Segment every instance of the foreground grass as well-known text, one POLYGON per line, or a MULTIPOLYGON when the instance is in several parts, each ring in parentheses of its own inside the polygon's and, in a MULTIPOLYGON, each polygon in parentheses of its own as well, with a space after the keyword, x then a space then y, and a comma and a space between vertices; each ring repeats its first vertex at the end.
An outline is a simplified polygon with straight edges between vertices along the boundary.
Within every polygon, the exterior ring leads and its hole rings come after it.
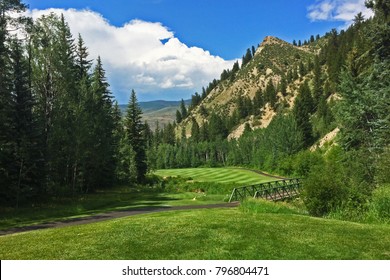
POLYGON ((177 211, 135 216, 80 226, 71 226, 64 228, 43 230, 0 237, 0 259, 390 259, 390 226, 380 225, 368 225, 324 219, 314 218, 292 212, 262 213, 265 208, 256 214, 251 209, 215 209, 184 211, 177 211))
POLYGON ((229 183, 234 183, 243 185, 247 185, 270 181, 275 180, 274 178, 267 177, 249 170, 242 169, 238 168, 187 168, 183 169, 165 169, 157 170, 155 174, 162 177, 174 176, 178 176, 186 178, 191 178, 195 181, 202 182, 229 183))

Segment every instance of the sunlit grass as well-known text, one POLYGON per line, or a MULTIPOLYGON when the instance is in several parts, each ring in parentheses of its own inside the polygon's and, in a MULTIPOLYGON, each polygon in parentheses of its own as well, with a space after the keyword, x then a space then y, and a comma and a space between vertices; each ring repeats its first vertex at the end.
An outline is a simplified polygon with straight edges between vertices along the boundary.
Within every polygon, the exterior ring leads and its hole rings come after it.
POLYGON ((0 259, 7 259, 322 259, 390 259, 390 226, 378 225, 368 225, 324 219, 320 219, 294 213, 287 214, 259 213, 237 209, 205 209, 207 210, 177 211, 135 216, 80 226, 35 231, 26 233, 0 237, 0 259))
POLYGON ((203 182, 230 183, 234 183, 242 185, 247 185, 259 183, 269 181, 275 180, 275 179, 256 173, 252 171, 238 168, 186 168, 184 169, 165 169, 157 170, 155 174, 162 177, 179 176, 185 178, 191 178, 196 181, 203 182))

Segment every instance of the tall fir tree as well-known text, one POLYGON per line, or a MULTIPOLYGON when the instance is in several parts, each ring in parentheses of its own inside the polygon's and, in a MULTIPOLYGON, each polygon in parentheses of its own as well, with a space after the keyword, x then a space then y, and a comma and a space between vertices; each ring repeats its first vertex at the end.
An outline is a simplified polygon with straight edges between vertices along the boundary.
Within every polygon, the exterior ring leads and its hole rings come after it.
POLYGON ((19 207, 19 203, 27 200, 39 194, 41 174, 41 164, 42 160, 40 150, 39 134, 36 120, 33 114, 34 99, 29 86, 29 69, 26 57, 23 54, 23 47, 19 41, 14 39, 11 44, 11 56, 10 54, 12 69, 12 86, 13 102, 12 106, 13 116, 13 132, 14 141, 13 150, 14 160, 10 166, 15 172, 14 180, 11 185, 15 200, 16 207, 19 207))
POLYGON ((136 176, 138 182, 142 182, 145 178, 148 169, 147 164, 146 153, 145 140, 143 137, 143 133, 144 127, 142 121, 142 111, 138 103, 135 91, 132 89, 125 119, 125 123, 127 138, 130 144, 133 149, 135 154, 135 158, 136 176))
POLYGON ((313 111, 313 102, 310 89, 307 80, 299 87, 299 92, 294 104, 293 113, 296 122, 299 129, 301 130, 305 147, 309 147, 313 142, 313 132, 312 125, 310 120, 311 114, 313 111))
POLYGON ((187 113, 187 108, 183 99, 181 99, 180 106, 180 111, 182 119, 184 119, 187 117, 188 111, 187 113))

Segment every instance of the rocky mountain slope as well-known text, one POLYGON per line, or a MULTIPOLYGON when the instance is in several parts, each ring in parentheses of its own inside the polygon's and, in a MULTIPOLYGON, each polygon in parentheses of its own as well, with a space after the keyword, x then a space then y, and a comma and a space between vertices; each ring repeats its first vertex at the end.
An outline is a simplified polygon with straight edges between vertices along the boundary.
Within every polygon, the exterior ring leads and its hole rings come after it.
POLYGON ((292 108, 297 91, 306 76, 312 76, 311 70, 315 55, 319 53, 320 48, 324 41, 320 39, 304 46, 296 46, 275 37, 267 36, 258 47, 249 62, 241 67, 237 72, 232 74, 228 79, 221 79, 214 88, 177 128, 178 133, 185 127, 187 136, 190 136, 191 126, 192 120, 195 119, 200 126, 207 119, 202 112, 207 111, 209 114, 213 112, 218 114, 226 118, 232 115, 237 106, 237 100, 240 98, 248 98, 254 101, 257 92, 264 97, 267 87, 271 82, 274 87, 276 92, 276 102, 271 106, 270 102, 265 102, 260 110, 261 114, 247 116, 244 120, 241 120, 230 132, 229 138, 237 138, 243 133, 246 122, 251 128, 266 127, 270 122, 277 112, 284 108, 292 108), (303 66, 306 70, 301 69, 303 66))

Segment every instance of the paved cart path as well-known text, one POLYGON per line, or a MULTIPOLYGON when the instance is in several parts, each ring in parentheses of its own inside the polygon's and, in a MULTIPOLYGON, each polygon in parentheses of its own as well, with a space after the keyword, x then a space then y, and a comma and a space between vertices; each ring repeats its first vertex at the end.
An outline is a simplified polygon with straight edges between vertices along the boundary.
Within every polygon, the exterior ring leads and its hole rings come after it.
POLYGON ((17 227, 4 230, 0 230, 0 236, 37 230, 43 229, 64 227, 67 226, 80 225, 103 221, 124 217, 132 216, 136 215, 153 213, 170 211, 181 210, 209 209, 220 208, 228 208, 237 207, 240 203, 223 203, 221 204, 197 205, 175 206, 147 207, 135 209, 115 211, 104 213, 88 216, 77 218, 73 218, 65 220, 49 222, 33 225, 21 227, 17 227))

